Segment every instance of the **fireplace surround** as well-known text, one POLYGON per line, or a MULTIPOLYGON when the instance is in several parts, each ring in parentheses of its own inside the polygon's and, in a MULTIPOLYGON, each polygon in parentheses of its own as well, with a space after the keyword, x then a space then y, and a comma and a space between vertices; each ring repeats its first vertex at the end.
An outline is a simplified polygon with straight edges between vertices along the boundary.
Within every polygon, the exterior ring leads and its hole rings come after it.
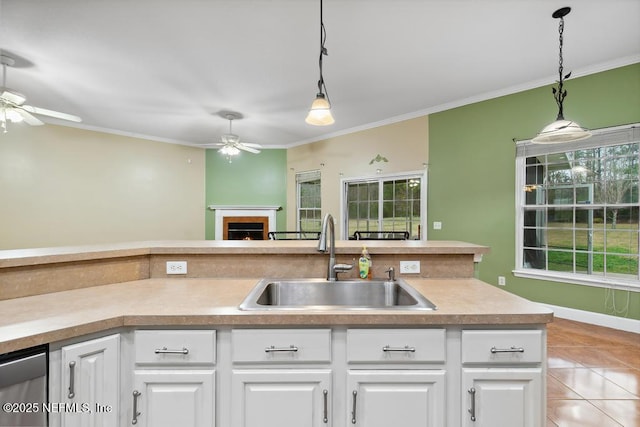
POLYGON ((215 211, 215 240, 240 240, 247 238, 254 240, 266 240, 268 231, 276 231, 276 212, 282 208, 280 206, 236 205, 211 205, 207 208, 215 211), (230 227, 232 232, 231 239, 229 239, 229 235, 230 227), (259 232, 262 232, 261 237, 257 237, 259 232))

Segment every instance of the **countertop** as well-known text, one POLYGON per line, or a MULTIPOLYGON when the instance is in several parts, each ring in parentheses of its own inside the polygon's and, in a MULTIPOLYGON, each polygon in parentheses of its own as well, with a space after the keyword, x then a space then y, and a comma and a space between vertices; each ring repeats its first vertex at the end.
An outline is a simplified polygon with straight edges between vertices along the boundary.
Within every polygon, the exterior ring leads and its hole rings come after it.
MULTIPOLYGON (((0 268, 19 267, 58 263, 109 259, 127 257, 169 254, 173 255, 256 254, 317 254, 317 241, 299 240, 267 240, 263 241, 221 240, 189 240, 185 241, 151 241, 44 248, 0 250, 0 268)), ((381 254, 472 254, 480 258, 484 254, 489 252, 489 247, 458 241, 427 241, 409 240, 403 241, 365 240, 336 240, 336 254, 359 254, 363 245, 381 254)))
POLYGON ((59 341, 120 327, 175 326, 194 326, 285 327, 346 325, 351 326, 381 326, 486 325, 528 325, 549 323, 553 318, 553 312, 545 307, 499 289, 474 278, 452 279, 404 279, 436 305, 438 310, 425 312, 369 310, 363 311, 301 311, 292 312, 240 311, 237 307, 260 279, 204 279, 158 278, 132 281, 45 294, 0 301, 0 353, 45 343, 59 341))

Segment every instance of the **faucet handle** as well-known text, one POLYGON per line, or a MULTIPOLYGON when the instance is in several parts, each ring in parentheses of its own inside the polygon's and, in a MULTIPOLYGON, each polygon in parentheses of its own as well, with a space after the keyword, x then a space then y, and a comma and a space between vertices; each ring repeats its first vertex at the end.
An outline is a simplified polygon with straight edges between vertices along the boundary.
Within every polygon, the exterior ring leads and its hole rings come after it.
POLYGON ((333 266, 333 270, 336 274, 336 280, 337 278, 337 274, 343 272, 345 272, 351 270, 353 267, 353 265, 349 264, 336 264, 333 266))
POLYGON ((335 264, 333 268, 334 268, 334 271, 339 272, 343 272, 351 270, 353 267, 353 265, 351 264, 335 264))
POLYGON ((390 267, 384 272, 388 273, 389 279, 391 281, 395 281, 395 271, 394 267, 390 267))

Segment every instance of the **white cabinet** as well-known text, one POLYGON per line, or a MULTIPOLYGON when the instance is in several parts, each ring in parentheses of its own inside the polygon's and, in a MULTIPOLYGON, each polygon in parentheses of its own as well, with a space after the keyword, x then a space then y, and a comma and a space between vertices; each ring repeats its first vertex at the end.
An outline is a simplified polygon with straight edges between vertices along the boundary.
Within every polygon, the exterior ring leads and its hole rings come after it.
POLYGON ((117 426, 119 414, 120 384, 120 334, 116 334, 63 347, 60 349, 61 363, 61 378, 60 402, 64 404, 64 410, 55 410, 52 418, 56 415, 60 415, 60 426, 68 427, 117 426))
POLYGON ((231 382, 231 418, 233 427, 318 427, 331 425, 332 374, 330 367, 332 360, 332 334, 330 329, 238 329, 233 331, 231 336, 233 368, 231 382))
POLYGON ((538 427, 543 426, 541 392, 541 368, 522 369, 494 368, 464 368, 462 372, 462 385, 465 396, 463 407, 467 410, 463 417, 463 426, 468 427, 538 427))
POLYGON ((131 416, 132 423, 145 427, 210 427, 214 425, 214 403, 215 371, 208 370, 136 370, 134 376, 134 391, 131 395, 132 402, 132 408, 135 408, 135 415, 131 416))
POLYGON ((446 329, 347 329, 347 361, 350 368, 347 374, 347 425, 379 427, 396 425, 406 427, 438 427, 445 426, 446 413, 445 392, 446 377, 444 368, 446 341, 446 329))
POLYGON ((464 330, 462 334, 462 418, 464 427, 542 427, 545 421, 544 377, 542 364, 544 360, 544 344, 541 330, 464 330))
POLYGON ((133 376, 133 389, 129 395, 131 424, 147 427, 211 427, 215 425, 215 371, 213 367, 216 361, 216 332, 211 330, 139 330, 134 333, 135 370, 133 376))
POLYGON ((400 426, 405 427, 440 427, 445 426, 445 370, 402 370, 392 371, 378 370, 364 371, 350 370, 348 376, 347 384, 349 405, 347 425, 378 427, 400 426))
POLYGON ((320 369, 247 369, 243 370, 234 370, 232 376, 232 426, 237 427, 318 427, 331 425, 330 418, 330 399, 332 398, 331 371, 320 369))

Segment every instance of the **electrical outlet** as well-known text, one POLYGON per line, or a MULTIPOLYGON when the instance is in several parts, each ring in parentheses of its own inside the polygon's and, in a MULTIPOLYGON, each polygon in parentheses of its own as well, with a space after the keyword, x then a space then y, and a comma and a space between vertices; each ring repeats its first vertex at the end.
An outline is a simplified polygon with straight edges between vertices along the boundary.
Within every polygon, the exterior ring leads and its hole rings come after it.
POLYGON ((187 262, 185 261, 170 261, 166 262, 166 274, 169 275, 174 275, 187 274, 187 262))
POLYGON ((433 224, 433 229, 436 230, 441 230, 442 228, 442 222, 438 221, 434 221, 433 224))
POLYGON ((405 274, 419 274, 420 272, 420 261, 400 261, 400 273, 405 274))
POLYGON ((506 286, 506 280, 504 276, 498 276, 498 285, 501 286, 506 286))

